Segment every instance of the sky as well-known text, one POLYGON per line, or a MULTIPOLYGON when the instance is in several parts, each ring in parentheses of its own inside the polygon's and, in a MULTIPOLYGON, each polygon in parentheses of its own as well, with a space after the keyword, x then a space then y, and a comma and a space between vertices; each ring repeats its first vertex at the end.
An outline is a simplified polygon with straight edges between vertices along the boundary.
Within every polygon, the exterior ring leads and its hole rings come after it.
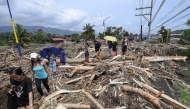
MULTIPOLYGON (((145 15, 146 19, 142 16, 134 16, 141 14, 150 14, 150 8, 138 10, 135 8, 146 7, 151 7, 151 0, 9 0, 11 11, 15 24, 17 23, 24 26, 42 26, 75 31, 83 31, 84 26, 89 23, 93 25, 96 33, 104 31, 103 21, 105 18, 105 28, 110 26, 121 27, 130 33, 135 33, 140 34, 140 26, 142 23, 143 30, 143 34, 148 34, 148 21, 150 21, 150 15, 145 15)), ((185 23, 190 17, 189 12, 190 14, 190 8, 183 12, 184 13, 178 14, 178 13, 190 6, 190 0, 166 0, 163 5, 159 12, 153 21, 151 27, 151 34, 155 34, 161 28, 155 28, 160 25, 174 16, 176 16, 171 20, 165 23, 167 29, 171 29, 172 31, 180 29, 185 29, 190 28, 185 25, 180 25, 185 23), (172 13, 168 14, 174 7, 178 6, 179 2, 181 5, 175 9, 172 13), (182 17, 186 15, 186 17, 182 17), (172 22, 176 20, 176 22, 172 22)), ((0 26, 11 26, 10 17, 6 0, 0 0, 0 26)), ((153 4, 152 19, 160 6, 163 0, 153 0, 153 4)))

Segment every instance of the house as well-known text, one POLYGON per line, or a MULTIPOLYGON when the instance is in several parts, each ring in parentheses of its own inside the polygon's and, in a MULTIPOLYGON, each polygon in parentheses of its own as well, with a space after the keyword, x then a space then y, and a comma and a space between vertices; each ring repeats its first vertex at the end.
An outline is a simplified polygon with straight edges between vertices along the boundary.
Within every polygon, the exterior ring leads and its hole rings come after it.
POLYGON ((69 42, 67 41, 72 41, 72 38, 70 37, 65 37, 65 41, 66 41, 69 42))
POLYGON ((176 30, 172 32, 171 32, 170 36, 174 38, 182 38, 183 36, 183 30, 176 30))
POLYGON ((51 41, 52 43, 63 42, 65 40, 62 38, 52 38, 51 41))

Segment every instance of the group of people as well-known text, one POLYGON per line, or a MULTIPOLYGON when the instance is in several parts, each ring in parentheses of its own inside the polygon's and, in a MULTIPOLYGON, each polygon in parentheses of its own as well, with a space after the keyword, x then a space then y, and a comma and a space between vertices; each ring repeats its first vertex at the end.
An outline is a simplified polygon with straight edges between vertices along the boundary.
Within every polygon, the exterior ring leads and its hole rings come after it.
MULTIPOLYGON (((108 47, 109 55, 111 58, 113 55, 117 55, 117 51, 118 43, 115 41, 111 42, 113 41, 108 41, 107 43, 108 47)), ((101 43, 95 40, 94 39, 95 51, 95 56, 99 61, 101 60, 100 56, 101 48, 101 43)), ((121 46, 121 49, 122 53, 124 59, 127 51, 127 46, 129 42, 127 38, 123 38, 121 46)), ((89 62, 89 55, 90 57, 89 52, 89 45, 87 42, 83 45, 85 46, 84 50, 85 58, 85 62, 89 62)))
MULTIPOLYGON (((8 109, 18 109, 19 106, 19 109, 34 109, 33 105, 34 97, 32 90, 32 82, 36 81, 35 82, 35 83, 37 90, 41 96, 40 101, 42 101, 43 100, 45 96, 43 91, 41 87, 41 83, 43 83, 44 86, 48 93, 49 95, 50 93, 50 88, 48 82, 48 77, 51 79, 53 79, 53 74, 57 73, 56 72, 56 61, 55 57, 51 52, 51 51, 47 49, 46 51, 47 53, 48 65, 46 61, 44 61, 40 60, 37 53, 32 53, 30 54, 31 62, 32 77, 31 79, 26 76, 20 67, 16 67, 12 68, 9 72, 10 78, 11 88, 8 92, 9 96, 9 100, 7 105, 8 109)), ((60 62, 62 65, 67 63, 66 62, 65 53, 63 49, 61 47, 60 50, 60 62)))
MULTIPOLYGON (((46 49, 47 57, 48 62, 40 60, 40 59, 37 53, 32 53, 30 54, 31 62, 32 77, 31 79, 26 76, 20 67, 15 67, 11 69, 9 73, 10 77, 11 88, 8 93, 12 96, 9 96, 8 109, 17 109, 19 106, 19 109, 34 109, 33 105, 34 97, 32 90, 32 82, 36 81, 35 82, 35 83, 37 90, 41 96, 40 101, 42 101, 43 100, 45 96, 43 91, 41 87, 41 83, 43 84, 49 95, 50 93, 50 88, 48 82, 48 77, 53 80, 53 76, 56 72, 56 57, 52 54, 50 50, 46 49), (15 102, 10 102, 11 100, 15 100, 15 102)), ((99 61, 101 60, 100 56, 101 48, 101 43, 95 40, 94 39, 95 51, 95 56, 99 61)), ((110 56, 112 56, 112 49, 116 56, 117 54, 117 42, 114 42, 108 41, 108 47, 110 56)), ((62 48, 58 48, 60 49, 60 63, 61 65, 65 65, 66 63, 66 57, 65 59, 66 54, 62 48)), ((89 62, 89 45, 87 42, 83 45, 85 46, 84 48, 85 62, 89 62)), ((124 38, 121 45, 122 53, 122 55, 125 55, 127 48, 128 40, 124 38)))

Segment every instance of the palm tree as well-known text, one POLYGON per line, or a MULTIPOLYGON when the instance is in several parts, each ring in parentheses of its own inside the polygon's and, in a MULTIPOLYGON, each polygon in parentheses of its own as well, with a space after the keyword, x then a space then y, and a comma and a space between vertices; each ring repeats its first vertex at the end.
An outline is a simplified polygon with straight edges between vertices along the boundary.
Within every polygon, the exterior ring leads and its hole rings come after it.
POLYGON ((163 25, 161 28, 157 33, 162 35, 162 42, 166 43, 167 41, 167 31, 163 25))
POLYGON ((16 24, 16 28, 15 26, 16 30, 16 31, 19 43, 22 45, 20 46, 25 46, 25 45, 30 43, 30 37, 29 32, 25 29, 22 28, 22 25, 16 24))
POLYGON ((86 24, 83 28, 84 32, 82 33, 87 36, 83 38, 86 40, 94 40, 95 38, 95 30, 92 28, 96 25, 90 25, 90 23, 86 24))

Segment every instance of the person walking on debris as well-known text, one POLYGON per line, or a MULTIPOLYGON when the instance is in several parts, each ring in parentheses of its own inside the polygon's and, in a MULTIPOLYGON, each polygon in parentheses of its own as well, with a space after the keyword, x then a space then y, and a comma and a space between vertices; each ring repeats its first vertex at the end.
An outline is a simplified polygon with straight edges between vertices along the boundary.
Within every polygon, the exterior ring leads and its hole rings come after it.
POLYGON ((123 38, 122 45, 122 51, 123 59, 125 59, 126 52, 127 50, 127 46, 128 42, 126 38, 123 38))
POLYGON ((95 40, 94 41, 95 47, 96 57, 100 62, 100 55, 101 47, 101 43, 95 40))
POLYGON ((85 62, 89 63, 89 48, 88 50, 89 44, 87 43, 85 43, 85 47, 84 51, 85 57, 85 62))
POLYGON ((54 54, 52 54, 50 50, 46 50, 47 56, 46 57, 48 60, 48 64, 50 71, 52 79, 53 79, 53 75, 56 74, 56 59, 54 54))
POLYGON ((117 54, 117 43, 116 40, 113 44, 113 50, 116 56, 117 54))
POLYGON ((33 72, 32 76, 32 80, 33 82, 35 77, 35 81, 36 87, 41 96, 40 102, 41 101, 42 101, 45 96, 44 95, 43 91, 41 87, 41 81, 48 92, 49 95, 50 93, 50 89, 48 83, 48 75, 51 79, 51 75, 48 67, 45 61, 41 61, 38 57, 38 54, 36 53, 31 53, 30 57, 31 59, 31 68, 33 72))
POLYGON ((112 41, 108 41, 108 46, 110 57, 112 57, 112 50, 113 46, 112 41))
POLYGON ((32 83, 31 79, 25 76, 24 73, 20 67, 16 67, 12 68, 9 72, 10 78, 11 88, 8 93, 7 95, 10 95, 8 99, 8 103, 7 108, 10 109, 18 109, 19 106, 19 109, 34 109, 33 104, 34 97, 33 96, 32 87, 32 83), (16 101, 13 101, 14 100, 16 101))
POLYGON ((60 65, 65 65, 66 63, 66 59, 65 55, 66 55, 63 49, 61 48, 59 48, 61 53, 60 54, 60 65))

